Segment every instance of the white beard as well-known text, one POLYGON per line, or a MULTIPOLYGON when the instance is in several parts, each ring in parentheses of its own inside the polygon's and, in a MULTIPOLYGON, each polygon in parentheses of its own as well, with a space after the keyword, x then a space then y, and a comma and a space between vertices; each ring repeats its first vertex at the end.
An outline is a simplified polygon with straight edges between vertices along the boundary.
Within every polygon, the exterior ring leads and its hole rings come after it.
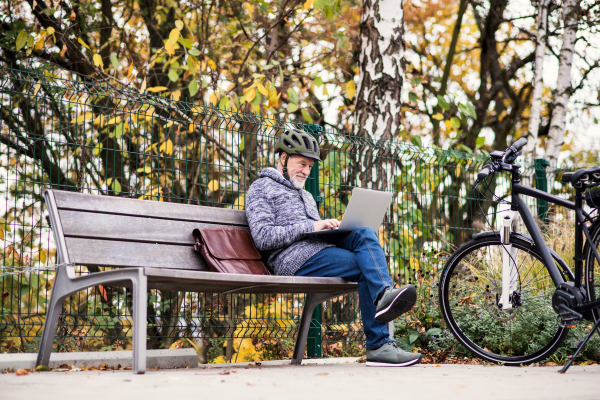
POLYGON ((299 178, 304 176, 300 174, 297 174, 293 176, 290 181, 295 188, 298 189, 303 189, 304 186, 306 182, 307 178, 302 180, 303 179, 299 179, 299 178))

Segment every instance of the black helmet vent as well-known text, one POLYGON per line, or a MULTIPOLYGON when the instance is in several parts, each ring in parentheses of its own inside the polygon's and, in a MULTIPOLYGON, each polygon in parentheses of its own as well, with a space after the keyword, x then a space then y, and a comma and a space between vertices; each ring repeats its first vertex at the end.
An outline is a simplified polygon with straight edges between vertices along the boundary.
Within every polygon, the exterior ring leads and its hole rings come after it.
POLYGON ((289 149, 293 149, 294 147, 288 140, 284 139, 283 142, 284 145, 289 149))
POLYGON ((318 146, 316 141, 314 139, 313 142, 313 151, 316 153, 318 153, 318 146))
POLYGON ((293 140, 295 144, 300 146, 301 144, 300 140, 299 139, 296 135, 291 135, 291 139, 293 140))
POLYGON ((311 144, 309 140, 306 136, 303 136, 302 138, 304 142, 304 145, 307 150, 310 150, 311 148, 311 144))

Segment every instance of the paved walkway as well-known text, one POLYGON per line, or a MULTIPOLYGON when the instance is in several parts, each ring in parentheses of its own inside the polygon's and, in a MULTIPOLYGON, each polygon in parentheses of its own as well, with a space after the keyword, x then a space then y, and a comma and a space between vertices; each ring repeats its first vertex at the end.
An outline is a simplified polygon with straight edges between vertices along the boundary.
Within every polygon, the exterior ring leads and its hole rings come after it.
POLYGON ((478 399, 526 400, 543 399, 600 399, 600 366, 574 366, 565 375, 557 374, 558 367, 515 367, 456 365, 419 365, 406 368, 370 368, 362 364, 349 363, 330 365, 306 365, 300 366, 282 365, 166 370, 150 370, 143 375, 135 375, 128 371, 92 371, 31 373, 25 376, 13 374, 0 374, 0 399, 85 399, 184 399, 191 398, 214 399, 282 399, 289 400, 324 399, 331 400, 344 399, 377 400, 478 399))

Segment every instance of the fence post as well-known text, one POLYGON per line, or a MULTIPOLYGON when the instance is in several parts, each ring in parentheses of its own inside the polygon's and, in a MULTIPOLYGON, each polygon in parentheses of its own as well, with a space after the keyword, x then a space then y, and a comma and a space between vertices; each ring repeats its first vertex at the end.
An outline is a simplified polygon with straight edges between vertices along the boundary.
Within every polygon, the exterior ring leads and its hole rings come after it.
MULTIPOLYGON (((539 190, 546 192, 548 192, 548 183, 546 171, 547 168, 550 164, 548 160, 542 158, 534 159, 534 166, 536 183, 535 187, 539 190)), ((544 200, 537 199, 537 214, 540 219, 545 223, 549 223, 548 210, 548 202, 544 200)))
MULTIPOLYGON (((322 342, 321 329, 323 308, 320 303, 315 309, 313 313, 308 333, 306 350, 308 358, 322 358, 322 342)), ((319 195, 319 175, 320 163, 316 162, 311 170, 310 174, 305 185, 305 189, 311 194, 317 203, 323 202, 323 197, 319 195)), ((315 124, 305 124, 303 127, 305 131, 309 133, 319 140, 320 132, 323 132, 323 127, 315 124)))

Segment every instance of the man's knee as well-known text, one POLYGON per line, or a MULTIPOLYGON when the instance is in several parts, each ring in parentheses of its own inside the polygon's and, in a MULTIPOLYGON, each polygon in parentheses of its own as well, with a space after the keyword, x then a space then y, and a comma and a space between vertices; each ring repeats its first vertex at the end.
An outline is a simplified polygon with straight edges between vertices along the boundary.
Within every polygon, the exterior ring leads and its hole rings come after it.
POLYGON ((361 227, 356 229, 355 228, 354 232, 357 232, 366 237, 372 237, 377 238, 377 234, 375 230, 373 228, 369 227, 361 227))

